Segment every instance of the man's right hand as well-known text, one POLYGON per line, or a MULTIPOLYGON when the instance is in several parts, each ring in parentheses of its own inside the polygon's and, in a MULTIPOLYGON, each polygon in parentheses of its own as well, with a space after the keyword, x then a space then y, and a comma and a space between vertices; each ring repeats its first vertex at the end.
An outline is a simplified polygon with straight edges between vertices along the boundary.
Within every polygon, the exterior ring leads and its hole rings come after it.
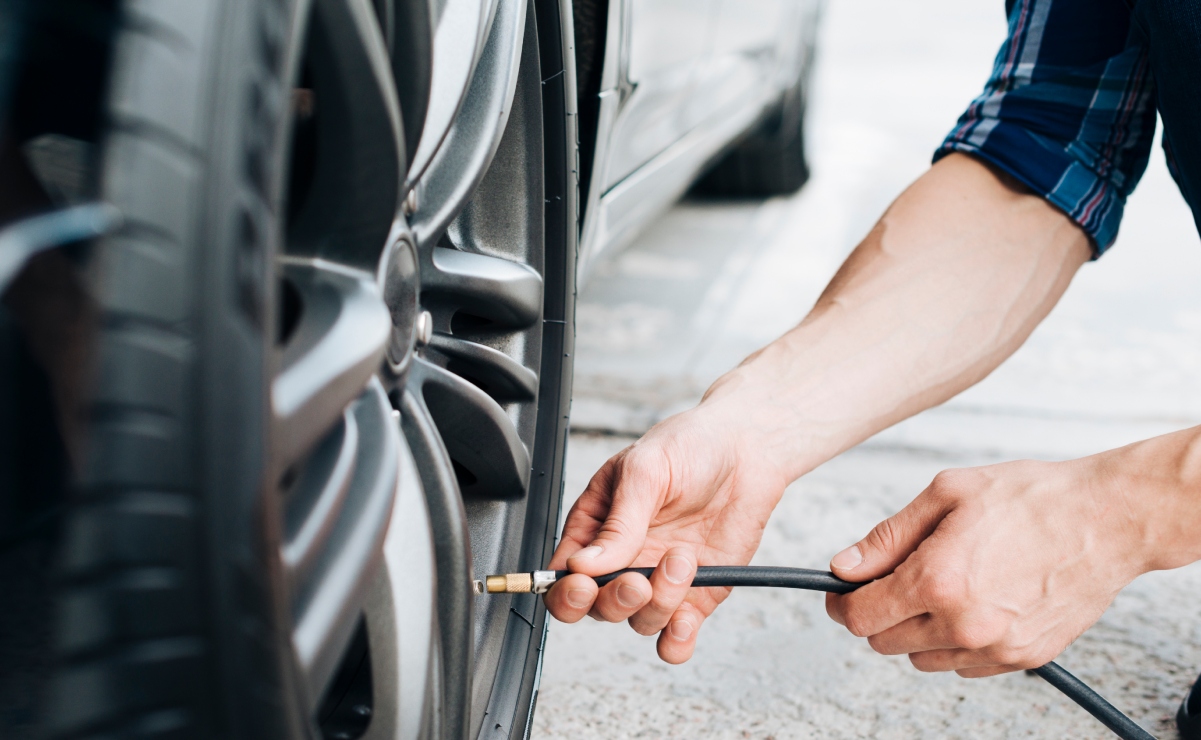
POLYGON ((741 429, 726 411, 731 405, 714 402, 665 420, 602 466, 567 516, 561 541, 548 567, 575 571, 555 584, 545 598, 550 612, 562 622, 576 622, 586 614, 605 621, 629 620, 631 627, 644 636, 659 633, 658 654, 667 663, 679 664, 691 658, 700 624, 730 592, 728 588, 689 588, 698 565, 740 565, 748 563, 757 548, 770 515, 781 496, 788 480, 766 459, 763 446, 754 444, 757 435, 741 429), (656 567, 649 580, 637 573, 624 574, 600 590, 590 577, 629 567, 656 567))

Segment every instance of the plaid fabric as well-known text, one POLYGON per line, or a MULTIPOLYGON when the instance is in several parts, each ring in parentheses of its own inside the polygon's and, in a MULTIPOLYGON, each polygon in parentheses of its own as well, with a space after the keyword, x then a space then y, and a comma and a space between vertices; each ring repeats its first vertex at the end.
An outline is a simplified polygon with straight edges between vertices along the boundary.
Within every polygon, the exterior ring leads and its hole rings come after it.
POLYGON ((998 54, 989 81, 935 154, 935 161, 953 151, 968 152, 1006 171, 1064 211, 1091 236, 1097 256, 1104 252, 1115 240, 1126 200, 1145 170, 1156 126, 1155 90, 1145 46, 1130 32, 1131 10, 1123 0, 1007 0, 1009 33, 998 54))

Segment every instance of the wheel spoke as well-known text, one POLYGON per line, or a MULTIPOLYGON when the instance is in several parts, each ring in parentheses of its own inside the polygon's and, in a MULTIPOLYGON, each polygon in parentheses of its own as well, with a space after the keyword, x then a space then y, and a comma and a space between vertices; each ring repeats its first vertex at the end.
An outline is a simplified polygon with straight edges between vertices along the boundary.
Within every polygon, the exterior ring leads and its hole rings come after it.
POLYGON ((389 53, 370 0, 316 0, 301 83, 310 101, 303 106, 309 119, 298 120, 294 144, 288 247, 289 254, 315 256, 374 271, 397 213, 406 160, 401 113, 394 84, 389 53))
MULTIPOLYGON (((500 143, 511 109, 522 46, 527 2, 500 2, 466 95, 466 101, 426 171, 418 183, 419 203, 432 205, 420 206, 412 227, 419 245, 423 246, 436 239, 468 202, 487 170, 500 143)), ((437 75, 438 44, 442 39, 441 32, 435 42, 435 75, 437 75)))
MULTIPOLYGON (((367 631, 370 644, 374 699, 370 727, 363 740, 419 739, 430 690, 438 675, 435 671, 437 628, 436 600, 438 592, 434 537, 429 508, 418 471, 410 452, 403 443, 399 451, 401 466, 399 491, 384 546, 383 567, 377 572, 366 606, 367 631)), ((426 737, 441 737, 432 733, 426 737)))
POLYGON ((316 569, 321 553, 325 550, 350 495, 359 449, 359 431, 356 417, 348 410, 343 416, 343 420, 322 442, 306 462, 303 475, 289 496, 285 512, 285 529, 282 556, 285 571, 291 583, 305 583, 316 569))
POLYGON ((325 434, 342 415, 347 406, 359 396, 379 367, 391 335, 391 320, 372 275, 339 268, 317 261, 289 260, 283 271, 288 282, 301 296, 299 322, 283 352, 283 368, 272 384, 271 394, 275 420, 275 452, 283 467, 294 462, 325 434))
POLYGON ((439 333, 434 335, 429 347, 447 357, 449 361, 447 369, 459 376, 469 379, 497 401, 532 401, 536 399, 538 388, 538 376, 534 371, 525 367, 504 353, 490 347, 439 333))
POLYGON ((486 16, 480 9, 480 0, 445 0, 433 42, 433 57, 429 107, 424 122, 425 133, 416 150, 411 156, 410 179, 415 180, 421 177, 442 143, 461 104, 478 56, 477 51, 486 16))
POLYGON ((390 53, 394 46, 396 11, 395 0, 371 0, 371 5, 381 30, 381 37, 390 53))
POLYGON ((456 470, 463 495, 470 498, 513 499, 524 496, 530 473, 529 454, 513 423, 496 401, 473 384, 423 359, 419 359, 410 370, 410 385, 421 395, 433 418, 451 459, 459 466, 456 470))
POLYGON ((316 456, 298 476, 296 498, 317 501, 312 514, 323 518, 310 527, 305 524, 296 529, 298 536, 283 545, 286 568, 290 547, 304 552, 305 556, 287 574, 294 621, 293 641, 308 693, 309 706, 314 706, 326 687, 360 619, 372 578, 383 556, 383 546, 397 489, 400 463, 398 431, 382 386, 376 380, 346 414, 354 418, 354 425, 333 432, 330 447, 337 459, 331 466, 316 456), (349 481, 344 480, 346 465, 339 465, 350 442, 355 442, 354 462, 349 481), (298 535, 309 531, 322 533, 303 542, 298 535), (321 491, 317 496, 302 490, 310 486, 321 491), (338 499, 334 504, 322 507, 331 498, 338 499))
POLYGON ((474 669, 473 633, 472 554, 465 510, 446 449, 419 392, 407 391, 403 395, 402 428, 417 467, 425 492, 431 523, 437 535, 434 540, 438 584, 437 607, 439 618, 440 660, 442 686, 441 721, 444 737, 457 739, 467 737, 471 711, 471 685, 474 669))
POLYGON ((343 82, 349 87, 348 92, 364 97, 377 107, 375 113, 385 115, 391 132, 391 143, 403 152, 401 143, 403 126, 392 74, 388 41, 370 0, 315 0, 319 19, 326 25, 343 69, 343 82))
POLYGON ((542 309, 543 281, 537 271, 526 265, 495 257, 443 247, 422 250, 421 277, 422 301, 448 307, 454 311, 461 310, 494 323, 499 328, 523 328, 540 321, 542 309))

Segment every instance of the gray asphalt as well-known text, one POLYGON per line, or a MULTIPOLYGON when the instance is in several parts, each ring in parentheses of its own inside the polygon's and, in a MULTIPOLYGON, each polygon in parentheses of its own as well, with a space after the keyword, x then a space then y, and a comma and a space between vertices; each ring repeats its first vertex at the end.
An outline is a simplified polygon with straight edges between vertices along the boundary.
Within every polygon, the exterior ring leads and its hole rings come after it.
MULTIPOLYGON (((918 4, 881 0, 833 0, 825 19, 808 142, 815 176, 797 197, 759 202, 685 202, 666 215, 629 250, 609 260, 582 291, 567 495, 570 504, 599 465, 662 417, 695 403, 711 380, 800 319, 838 265, 895 194, 926 168, 930 154, 984 80, 1005 27, 1001 0, 934 0, 918 4)), ((770 525, 755 563, 819 567, 917 494, 939 470, 1018 458, 1067 459, 1201 422, 1201 305, 1195 286, 1201 271, 1201 244, 1158 150, 1130 205, 1119 242, 1100 262, 1085 267, 1060 305, 1020 352, 984 382, 952 401, 882 433, 792 485, 770 525)), ((1037 678, 1023 673, 981 680, 917 673, 903 657, 881 657, 825 617, 821 595, 748 589, 734 594, 703 627, 695 659, 677 668, 657 661, 653 642, 624 626, 592 622, 551 626, 534 729, 537 738, 711 737, 718 738, 1106 738, 1104 729, 1037 678)), ((1101 620, 1059 660, 1161 738, 1177 737, 1170 718, 1201 665, 1201 565, 1143 576, 1122 593, 1101 620)))

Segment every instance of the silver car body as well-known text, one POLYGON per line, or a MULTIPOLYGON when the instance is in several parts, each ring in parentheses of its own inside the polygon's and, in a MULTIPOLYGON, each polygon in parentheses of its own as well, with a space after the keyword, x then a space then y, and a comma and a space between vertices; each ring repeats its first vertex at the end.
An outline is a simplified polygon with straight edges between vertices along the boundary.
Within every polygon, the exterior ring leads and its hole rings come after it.
POLYGON ((756 122, 802 74, 806 35, 813 31, 819 6, 817 0, 612 0, 603 76, 596 152, 580 246, 579 272, 583 280, 602 252, 622 247, 659 213, 681 196, 709 161, 756 122))
MULTIPOLYGON (((682 195, 709 162, 756 123, 803 74, 804 51, 814 29, 821 0, 609 0, 594 163, 582 212, 578 268, 581 284, 600 255, 625 245, 651 220, 682 195)), ((436 176, 437 160, 458 160, 462 166, 441 163, 461 176, 467 163, 463 148, 488 156, 494 151, 513 92, 496 99, 503 107, 484 115, 493 126, 481 126, 474 140, 455 135, 451 124, 464 125, 459 111, 469 84, 481 85, 481 72, 493 85, 515 78, 508 64, 515 64, 520 39, 519 14, 498 12, 498 6, 518 0, 431 0, 436 22, 431 99, 420 145, 414 153, 409 176, 420 194, 436 176), (508 59, 487 59, 488 40, 499 35, 511 39, 508 59)))

